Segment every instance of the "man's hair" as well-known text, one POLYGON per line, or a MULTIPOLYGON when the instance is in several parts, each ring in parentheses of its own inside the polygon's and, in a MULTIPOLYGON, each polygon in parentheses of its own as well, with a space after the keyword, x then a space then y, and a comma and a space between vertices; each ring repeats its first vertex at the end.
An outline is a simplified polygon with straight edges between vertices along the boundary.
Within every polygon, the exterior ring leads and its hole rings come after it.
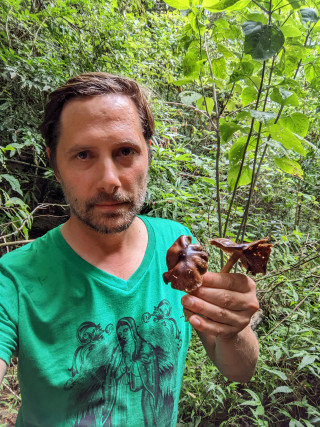
MULTIPOLYGON (((132 99, 136 106, 141 125, 143 135, 149 147, 148 141, 149 141, 154 132, 154 119, 144 91, 139 84, 133 80, 126 77, 122 77, 103 72, 91 72, 84 73, 70 79, 63 85, 52 92, 49 97, 49 101, 45 109, 44 119, 39 129, 46 142, 47 147, 50 149, 50 165, 55 171, 56 167, 56 151, 61 129, 61 123, 60 118, 63 107, 70 99, 83 97, 107 95, 108 94, 119 94, 127 96, 132 99)), ((149 161, 151 158, 151 150, 149 149, 149 161)))

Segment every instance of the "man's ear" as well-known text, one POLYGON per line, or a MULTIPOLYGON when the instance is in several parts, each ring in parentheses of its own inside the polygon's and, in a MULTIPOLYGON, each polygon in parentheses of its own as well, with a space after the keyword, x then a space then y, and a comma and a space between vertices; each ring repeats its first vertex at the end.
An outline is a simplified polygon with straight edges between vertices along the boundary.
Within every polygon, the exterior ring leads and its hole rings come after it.
MULTIPOLYGON (((53 169, 55 176, 56 180, 60 183, 61 181, 60 179, 57 171, 56 168, 53 168, 53 169)), ((49 161, 51 160, 51 151, 49 147, 47 145, 46 150, 46 151, 49 161)))

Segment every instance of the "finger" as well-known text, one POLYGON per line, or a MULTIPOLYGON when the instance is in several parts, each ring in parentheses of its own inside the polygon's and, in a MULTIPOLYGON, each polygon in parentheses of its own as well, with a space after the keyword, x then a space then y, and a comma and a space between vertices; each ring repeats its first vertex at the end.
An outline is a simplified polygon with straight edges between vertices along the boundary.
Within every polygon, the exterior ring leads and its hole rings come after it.
POLYGON ((239 273, 218 273, 208 272, 203 275, 203 285, 201 286, 212 288, 226 289, 231 291, 244 292, 248 292, 256 289, 256 285, 254 281, 249 277, 239 273))
POLYGON ((183 306, 189 310, 193 312, 201 315, 215 322, 232 326, 236 327, 238 329, 242 329, 249 323, 252 313, 248 311, 237 312, 222 308, 213 304, 200 299, 193 296, 185 295, 181 300, 183 306))
POLYGON ((237 334, 239 330, 233 326, 223 324, 216 322, 212 322, 211 320, 201 317, 197 315, 193 315, 188 319, 191 326, 200 332, 217 337, 225 337, 223 338, 231 337, 237 334))
POLYGON ((259 304, 257 300, 255 292, 247 293, 241 293, 227 290, 223 289, 218 289, 201 286, 200 288, 190 294, 205 301, 213 304, 223 308, 235 311, 251 310, 254 312, 259 308, 259 304))

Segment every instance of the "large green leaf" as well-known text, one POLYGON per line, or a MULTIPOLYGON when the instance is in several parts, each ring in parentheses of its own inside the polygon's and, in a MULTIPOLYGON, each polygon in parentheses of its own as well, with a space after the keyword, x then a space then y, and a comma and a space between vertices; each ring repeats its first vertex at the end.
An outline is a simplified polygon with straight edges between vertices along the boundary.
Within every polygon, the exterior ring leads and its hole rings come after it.
POLYGON ((232 137, 232 136, 234 133, 235 132, 241 128, 237 123, 233 122, 225 122, 220 125, 220 132, 223 142, 228 142, 232 137))
POLYGON ((250 115, 256 119, 259 122, 267 123, 269 121, 275 118, 276 118, 277 114, 272 112, 263 112, 254 110, 250 110, 250 115))
POLYGON ((287 24, 282 26, 281 29, 285 37, 299 37, 303 34, 302 33, 299 28, 295 26, 292 23, 291 25, 287 24))
POLYGON ((241 62, 234 68, 233 72, 230 77, 230 83, 233 83, 240 80, 251 76, 254 70, 254 65, 250 62, 241 62))
POLYGON ((298 106, 299 104, 299 100, 297 95, 293 92, 284 89, 280 87, 276 87, 273 91, 270 97, 272 101, 273 101, 283 106, 290 105, 294 106, 298 106))
POLYGON ((241 94, 242 102, 242 103, 244 106, 249 104, 257 99, 257 89, 253 86, 247 86, 249 87, 245 87, 241 94))
POLYGON ((189 9, 190 5, 189 0, 164 0, 165 3, 172 7, 180 10, 184 10, 189 9))
MULTIPOLYGON (((243 157, 244 149, 247 142, 247 137, 240 137, 232 146, 230 149, 228 157, 229 157, 229 163, 232 165, 240 164, 243 157)), ((248 152, 254 149, 256 145, 256 140, 252 138, 251 138, 246 151, 248 152)))
POLYGON ((287 173, 298 177, 301 178, 303 177, 303 172, 301 167, 299 163, 286 157, 275 157, 274 160, 276 165, 282 170, 287 173))
POLYGON ((213 73, 216 78, 223 79, 226 77, 226 63, 224 57, 223 57, 216 59, 212 60, 212 65, 213 73))
POLYGON ((315 9, 309 8, 305 8, 300 10, 301 15, 303 23, 304 22, 312 22, 316 23, 319 19, 318 15, 317 17, 317 12, 315 9))
POLYGON ((206 97, 205 99, 202 97, 197 100, 196 105, 200 110, 206 111, 208 110, 209 115, 211 115, 214 107, 214 101, 212 98, 206 97))
MULTIPOLYGON (((252 177, 252 169, 248 166, 244 166, 242 169, 240 178, 238 183, 238 187, 247 185, 251 183, 252 177)), ((240 165, 230 166, 228 173, 228 183, 231 190, 233 190, 235 186, 236 182, 240 169, 240 165)))
POLYGON ((241 10, 247 6, 250 2, 252 0, 221 0, 217 2, 216 0, 204 0, 202 4, 202 7, 212 12, 217 12, 225 10, 241 10))
POLYGON ((294 133, 300 135, 298 136, 304 137, 308 134, 309 124, 309 118, 305 115, 303 113, 297 112, 293 113, 289 116, 284 116, 280 118, 279 123, 281 125, 286 128, 290 130, 294 133))
POLYGON ((286 149, 291 149, 297 153, 303 155, 307 154, 302 144, 300 139, 292 132, 288 129, 279 124, 273 124, 268 127, 268 131, 269 131, 271 136, 273 140, 280 142, 286 149))
POLYGON ((254 60, 266 60, 271 58, 279 52, 284 43, 285 39, 283 34, 281 30, 275 26, 265 25, 259 22, 253 21, 246 21, 242 26, 243 31, 245 35, 245 40, 244 47, 245 53, 250 54, 254 60))

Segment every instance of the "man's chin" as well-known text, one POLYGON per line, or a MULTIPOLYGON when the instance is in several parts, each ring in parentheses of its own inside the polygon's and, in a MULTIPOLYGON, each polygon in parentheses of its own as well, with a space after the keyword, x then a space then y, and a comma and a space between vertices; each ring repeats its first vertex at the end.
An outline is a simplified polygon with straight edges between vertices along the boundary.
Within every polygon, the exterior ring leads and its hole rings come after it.
POLYGON ((120 215, 113 215, 96 221, 92 220, 83 219, 79 218, 81 221, 93 230, 101 234, 113 234, 120 233, 128 229, 132 223, 136 215, 131 215, 129 218, 128 215, 118 214, 120 215))

